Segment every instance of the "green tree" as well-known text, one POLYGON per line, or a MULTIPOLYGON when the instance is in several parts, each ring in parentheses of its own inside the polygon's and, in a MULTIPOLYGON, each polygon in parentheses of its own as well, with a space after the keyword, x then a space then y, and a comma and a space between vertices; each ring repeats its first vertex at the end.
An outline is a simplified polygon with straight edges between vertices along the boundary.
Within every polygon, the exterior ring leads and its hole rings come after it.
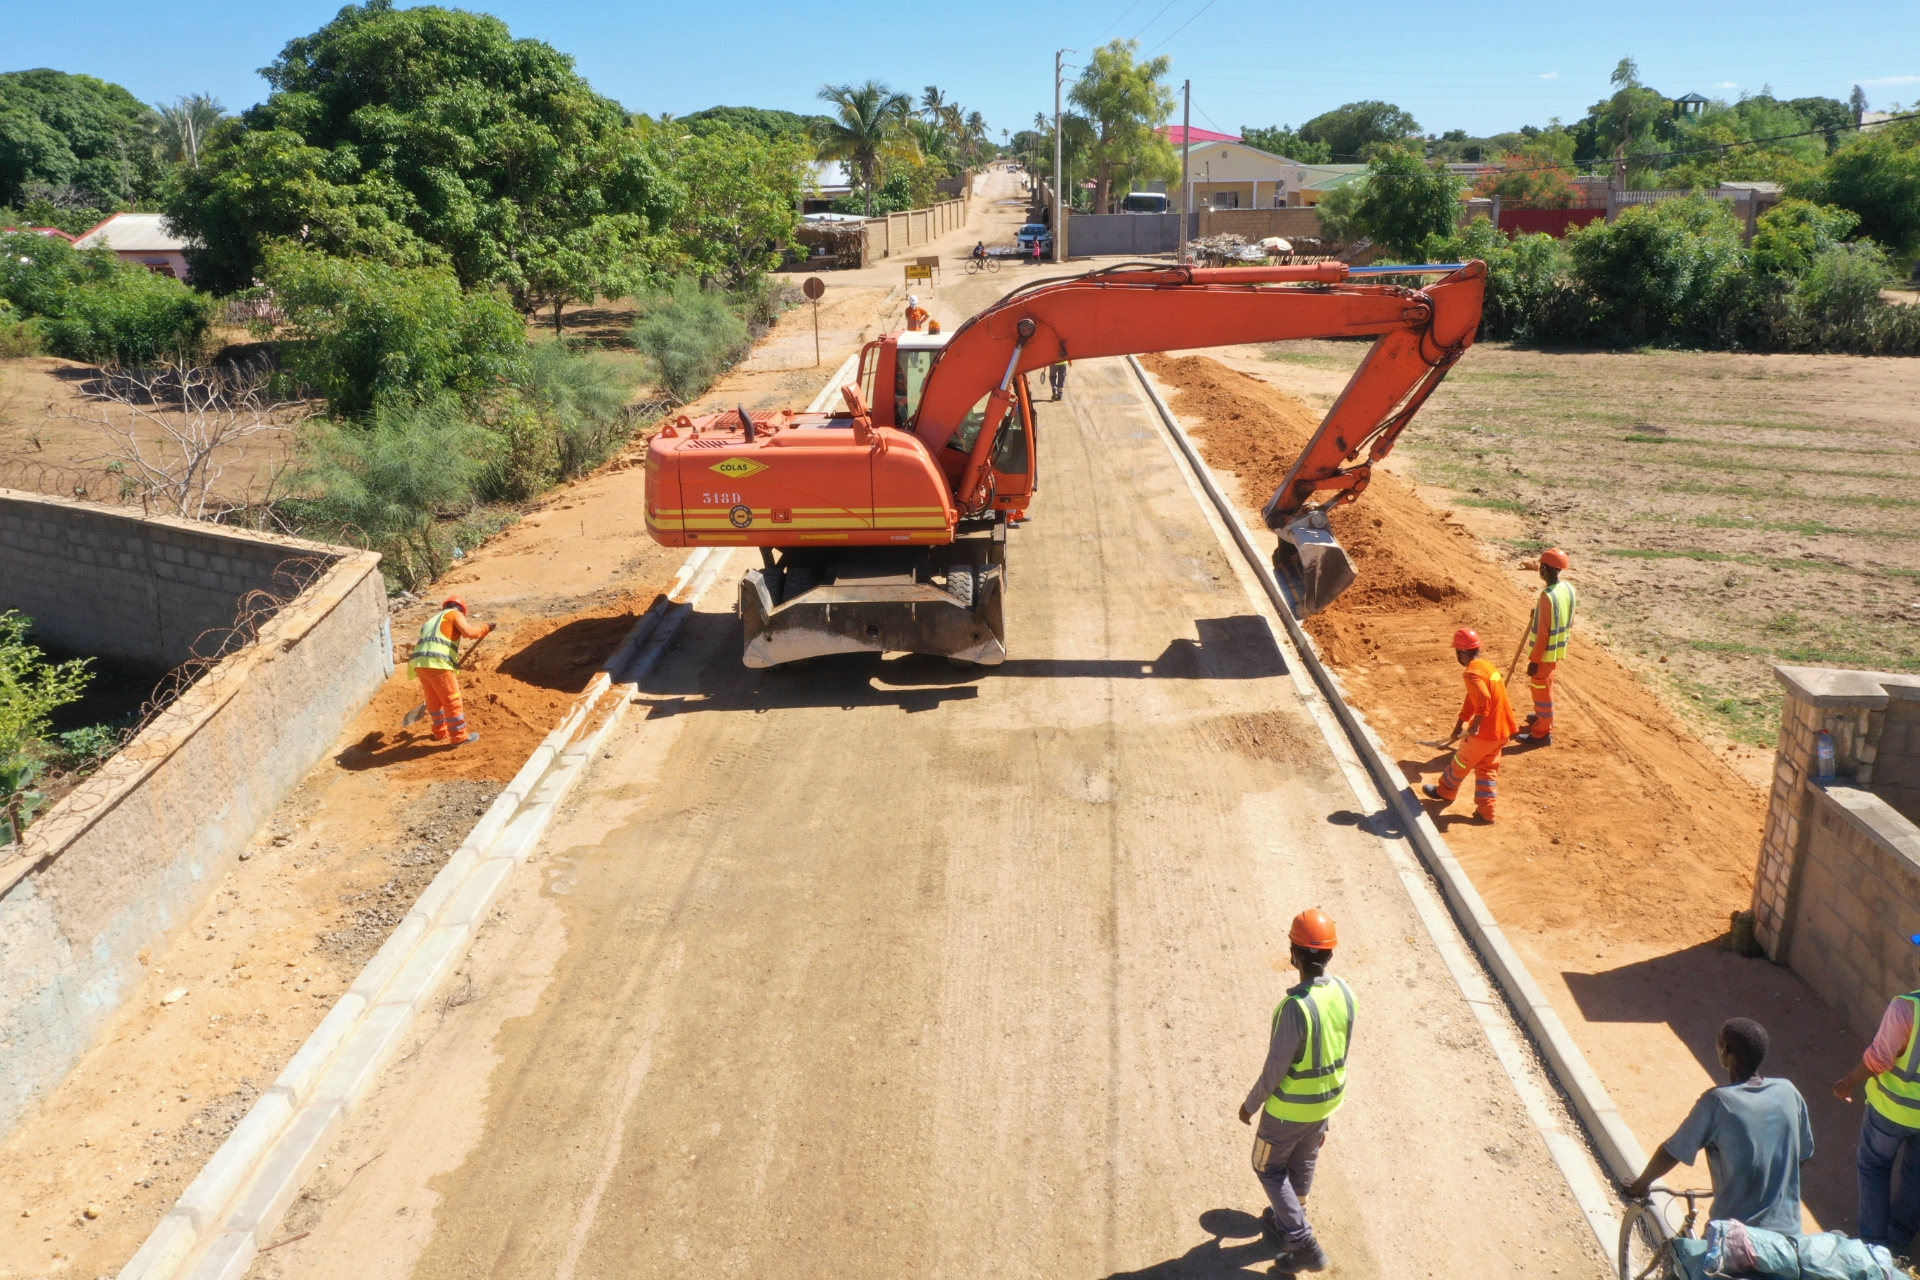
POLYGON ((1795 186, 1794 193, 1852 211, 1860 218, 1858 232, 1899 253, 1920 249, 1920 121, 1881 126, 1861 134, 1828 157, 1818 174, 1795 186))
POLYGON ((804 141, 812 130, 826 123, 829 118, 821 115, 804 115, 783 110, 749 107, 717 106, 677 118, 672 122, 700 135, 721 126, 755 134, 768 141, 783 139, 804 141))
POLYGON ((1635 61, 1629 56, 1618 63, 1609 80, 1616 90, 1610 97, 1589 109, 1594 145, 1603 158, 1626 162, 1629 184, 1637 182, 1660 147, 1659 135, 1672 121, 1672 105, 1665 96, 1641 83, 1635 61))
POLYGON ((465 287, 500 285, 524 311, 585 292, 603 277, 622 277, 654 247, 649 235, 667 221, 676 193, 619 105, 593 92, 567 57, 540 41, 514 38, 498 18, 429 6, 396 11, 389 0, 347 7, 318 32, 291 41, 264 74, 273 90, 267 101, 216 132, 217 149, 203 148, 201 168, 176 185, 166 205, 173 224, 204 244, 194 257, 195 280, 215 289, 243 288, 257 273, 270 241, 302 237, 328 252, 366 254, 399 263, 445 262, 465 287))
POLYGON ((141 137, 147 107, 123 87, 89 76, 40 69, 0 73, 0 207, 22 205, 30 199, 30 185, 55 189, 72 188, 84 194, 91 207, 105 210, 149 197, 163 176, 163 168, 141 137))
POLYGON ((812 135, 820 160, 839 160, 850 165, 866 198, 866 216, 873 216, 873 196, 889 164, 912 163, 918 156, 906 124, 912 113, 911 98, 874 80, 858 85, 824 85, 817 96, 835 107, 835 115, 812 135))
POLYGON ((681 258, 691 264, 703 283, 720 283, 729 288, 743 288, 778 262, 778 251, 792 236, 812 154, 805 142, 792 136, 770 139, 722 125, 700 134, 690 134, 674 145, 670 155, 674 171, 687 194, 669 226, 681 258))
POLYGON ((1411 114, 1393 104, 1377 100, 1367 100, 1346 104, 1315 117, 1300 127, 1301 138, 1325 146, 1331 162, 1350 163, 1370 161, 1376 150, 1389 145, 1398 145, 1419 134, 1420 126, 1411 114))
POLYGON ((1859 223, 1858 215, 1848 211, 1790 197, 1761 215, 1750 247, 1755 267, 1764 272, 1797 277, 1805 275, 1819 256, 1844 240, 1859 223))
POLYGON ((1289 126, 1265 127, 1243 127, 1241 131, 1241 138, 1244 143, 1259 150, 1307 164, 1323 164, 1332 162, 1332 150, 1326 143, 1306 138, 1302 133, 1289 126))
POLYGON ((1683 117, 1675 123, 1670 146, 1674 151, 1698 153, 1683 156, 1659 174, 1658 183, 1664 187, 1709 189, 1728 181, 1769 181, 1792 185, 1815 172, 1828 151, 1821 136, 1796 136, 1818 127, 1817 122, 1790 105, 1763 94, 1732 103, 1714 102, 1696 116, 1683 117))
POLYGON ((1108 213, 1121 193, 1147 181, 1176 179, 1180 168, 1170 143, 1157 129, 1173 110, 1174 94, 1164 81, 1172 65, 1168 56, 1136 62, 1137 41, 1116 39, 1095 50, 1068 96, 1087 118, 1095 134, 1089 158, 1095 180, 1094 209, 1108 213))
POLYGON ((1460 213, 1459 195, 1464 184, 1441 164, 1431 164, 1407 147, 1391 146, 1376 151, 1369 165, 1364 189, 1353 212, 1355 226, 1396 257, 1414 257, 1429 237, 1448 234, 1456 227, 1460 213))
POLYGON ((488 292, 464 292, 450 270, 443 267, 396 267, 370 260, 332 257, 291 242, 269 248, 266 281, 286 318, 286 361, 294 376, 323 395, 333 416, 359 420, 384 407, 432 402, 450 394, 476 406, 488 400, 519 372, 526 353, 524 325, 511 307, 488 292))

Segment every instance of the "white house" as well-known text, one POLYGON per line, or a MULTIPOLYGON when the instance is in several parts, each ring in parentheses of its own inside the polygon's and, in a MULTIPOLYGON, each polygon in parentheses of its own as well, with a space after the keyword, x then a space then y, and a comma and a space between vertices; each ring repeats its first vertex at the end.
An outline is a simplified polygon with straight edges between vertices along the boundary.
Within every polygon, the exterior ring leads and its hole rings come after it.
POLYGON ((74 241, 75 249, 108 248, 124 260, 144 266, 156 273, 183 280, 189 277, 189 268, 185 254, 191 242, 170 232, 164 225, 164 215, 156 213, 115 213, 74 241))

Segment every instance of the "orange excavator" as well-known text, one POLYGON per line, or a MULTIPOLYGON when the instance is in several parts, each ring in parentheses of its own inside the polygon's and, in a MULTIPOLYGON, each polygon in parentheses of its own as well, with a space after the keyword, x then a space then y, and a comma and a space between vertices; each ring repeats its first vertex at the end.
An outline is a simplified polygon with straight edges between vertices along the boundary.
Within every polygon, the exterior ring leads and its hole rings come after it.
POLYGON ((747 667, 766 667, 829 653, 909 651, 992 665, 1006 658, 1004 606, 1008 518, 1029 508, 1036 485, 1035 408, 1023 374, 1071 359, 1288 339, 1371 336, 1377 339, 1311 441, 1262 510, 1265 521, 1280 536, 1274 559, 1307 615, 1323 609, 1354 580, 1354 570, 1328 527, 1328 511, 1358 497, 1407 424, 1474 339, 1481 315, 1487 268, 1474 263, 1354 269, 1339 263, 1258 268, 1118 267, 1034 283, 1014 292, 947 334, 894 333, 866 345, 841 413, 735 412, 675 420, 651 438, 646 463, 646 518, 650 534, 663 546, 757 546, 763 560, 739 584, 747 667), (1443 277, 1423 289, 1367 278, 1369 274, 1443 277))

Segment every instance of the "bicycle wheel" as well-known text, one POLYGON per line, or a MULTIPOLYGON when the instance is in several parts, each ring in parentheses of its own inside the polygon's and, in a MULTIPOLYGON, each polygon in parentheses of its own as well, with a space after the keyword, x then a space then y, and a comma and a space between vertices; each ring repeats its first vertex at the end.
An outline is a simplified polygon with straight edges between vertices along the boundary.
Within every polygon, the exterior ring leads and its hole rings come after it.
POLYGON ((970 257, 967 261, 965 268, 965 274, 975 274, 982 270, 982 260, 970 257))
POLYGON ((998 259, 992 258, 985 259, 987 271, 991 273, 997 273, 1001 265, 998 259))
POLYGON ((1618 1274, 1621 1280, 1668 1280, 1673 1274, 1670 1249, 1665 1247, 1666 1232, 1656 1210, 1649 1204, 1630 1205, 1622 1220, 1618 1248, 1618 1274))

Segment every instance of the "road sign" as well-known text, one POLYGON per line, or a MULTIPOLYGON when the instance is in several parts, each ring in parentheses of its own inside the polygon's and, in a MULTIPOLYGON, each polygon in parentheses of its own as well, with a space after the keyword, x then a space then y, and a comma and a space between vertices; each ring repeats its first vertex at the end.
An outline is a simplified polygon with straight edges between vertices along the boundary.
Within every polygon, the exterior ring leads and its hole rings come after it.
POLYGON ((823 296, 826 287, 822 279, 816 276, 807 278, 801 286, 803 294, 810 300, 816 301, 823 296))
POLYGON ((905 279, 909 281, 922 280, 931 281, 933 273, 933 267, 918 263, 904 265, 905 279))

